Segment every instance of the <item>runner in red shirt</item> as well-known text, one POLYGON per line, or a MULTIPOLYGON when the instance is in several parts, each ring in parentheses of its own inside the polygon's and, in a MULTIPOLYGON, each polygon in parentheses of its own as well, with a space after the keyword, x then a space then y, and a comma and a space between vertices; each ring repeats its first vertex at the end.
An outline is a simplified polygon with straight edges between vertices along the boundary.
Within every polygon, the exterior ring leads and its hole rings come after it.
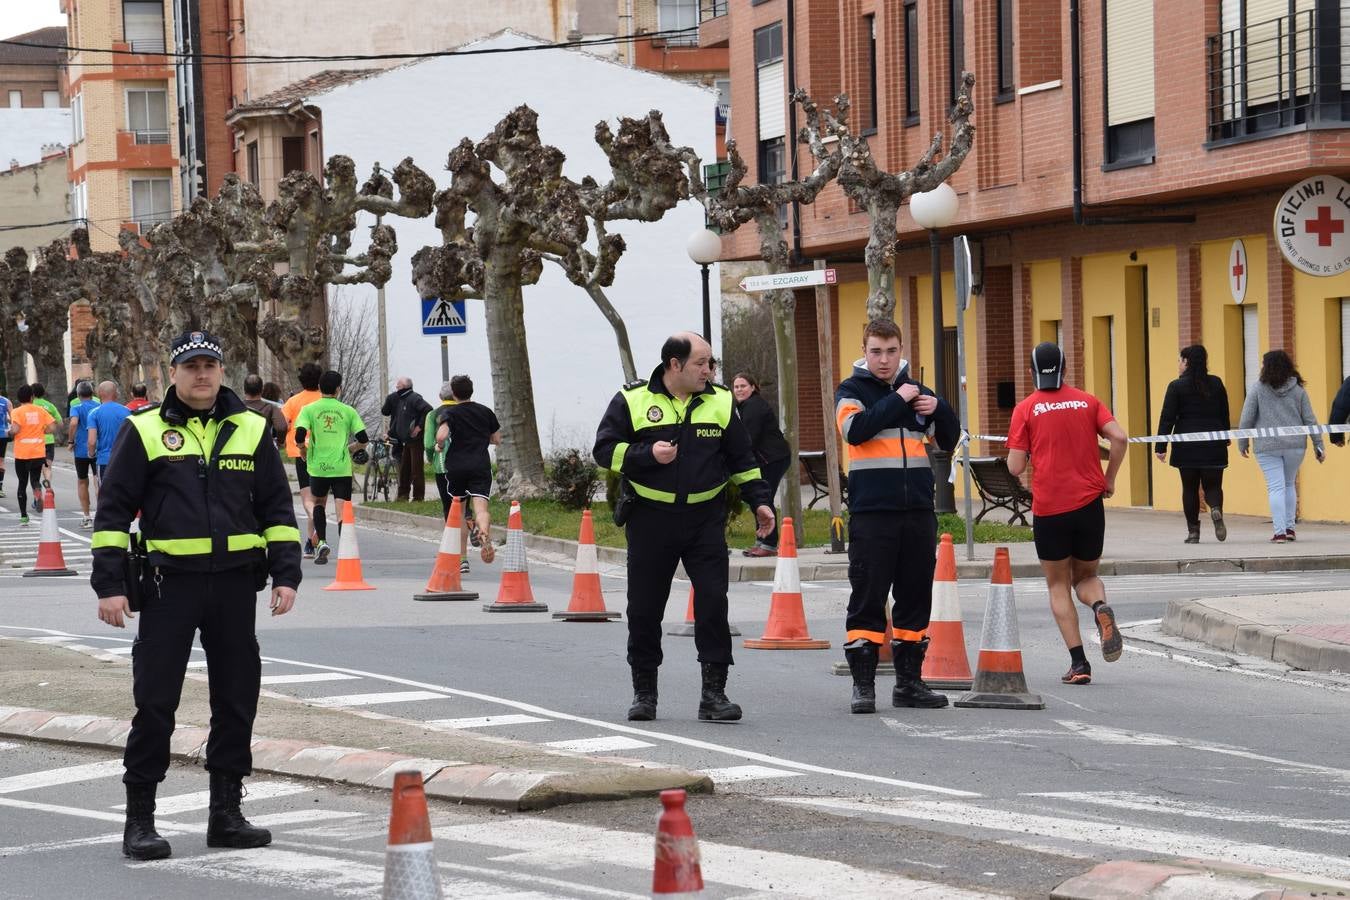
POLYGON ((1085 656, 1073 594, 1094 613, 1105 661, 1116 661, 1122 652, 1122 641, 1112 609, 1105 601, 1105 588, 1097 573, 1104 542, 1104 500, 1114 493, 1115 479, 1127 449, 1127 437, 1108 407, 1096 397, 1064 383, 1065 358, 1060 346, 1044 341, 1032 351, 1031 368, 1036 391, 1017 405, 1010 421, 1007 466, 1015 477, 1025 472, 1029 456, 1033 471, 1033 530, 1037 553, 1046 579, 1052 612, 1071 656, 1071 667, 1061 680, 1067 684, 1089 684, 1092 672, 1085 656), (1098 436, 1110 440, 1109 462, 1103 474, 1099 453, 1098 436))

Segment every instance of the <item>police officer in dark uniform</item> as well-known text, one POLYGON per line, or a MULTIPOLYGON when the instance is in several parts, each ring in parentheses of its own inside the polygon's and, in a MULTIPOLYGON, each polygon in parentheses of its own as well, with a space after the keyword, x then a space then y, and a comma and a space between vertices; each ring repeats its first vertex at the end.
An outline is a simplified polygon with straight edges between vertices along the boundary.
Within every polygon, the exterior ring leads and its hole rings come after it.
POLYGON ((125 561, 130 544, 129 527, 138 514, 149 565, 140 590, 143 617, 132 650, 135 713, 124 756, 127 805, 123 854, 141 860, 168 857, 171 848, 154 827, 155 793, 167 770, 176 710, 195 633, 200 631, 210 685, 211 731, 205 748, 211 799, 206 843, 212 847, 248 848, 269 845, 271 833, 248 823, 240 812, 243 777, 251 773, 251 739, 260 686, 260 656, 255 634, 255 600, 271 575, 271 614, 280 616, 291 609, 301 577, 299 538, 289 485, 266 418, 247 408, 233 391, 223 387, 222 348, 218 338, 193 330, 171 344, 171 385, 161 405, 135 412, 120 428, 100 491, 92 545, 92 585, 99 597, 99 619, 118 628, 130 617, 125 561))
POLYGON ((727 599, 728 576, 725 488, 729 481, 738 485, 743 499, 755 513, 760 538, 771 532, 775 520, 769 490, 758 469, 746 429, 736 413, 732 393, 724 386, 709 383, 711 348, 698 334, 682 332, 669 337, 662 348, 662 362, 647 381, 632 382, 614 397, 598 429, 593 455, 601 466, 619 472, 633 496, 626 523, 628 551, 628 656, 635 696, 627 719, 646 722, 655 718, 663 616, 677 564, 683 562, 695 594, 695 640, 702 673, 702 693, 697 718, 707 721, 737 721, 742 709, 727 699, 724 688, 732 658, 727 599))

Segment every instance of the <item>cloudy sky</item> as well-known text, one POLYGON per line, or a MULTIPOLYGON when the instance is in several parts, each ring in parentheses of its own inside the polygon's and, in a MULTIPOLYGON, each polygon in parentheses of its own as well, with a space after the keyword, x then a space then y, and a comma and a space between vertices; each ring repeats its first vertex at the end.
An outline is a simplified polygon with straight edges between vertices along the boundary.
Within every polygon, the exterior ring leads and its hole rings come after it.
POLYGON ((7 37, 28 32, 42 27, 66 24, 66 16, 59 11, 59 0, 0 0, 0 36, 7 37))

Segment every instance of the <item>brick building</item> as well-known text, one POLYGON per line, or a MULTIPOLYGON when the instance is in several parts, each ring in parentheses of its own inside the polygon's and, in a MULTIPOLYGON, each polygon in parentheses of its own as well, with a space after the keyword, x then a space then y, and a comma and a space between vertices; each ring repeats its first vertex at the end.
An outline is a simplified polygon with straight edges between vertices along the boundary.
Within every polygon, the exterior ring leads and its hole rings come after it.
MULTIPOLYGON (((1058 338, 1068 355, 1073 381, 1110 403, 1128 434, 1152 434, 1181 347, 1200 341, 1210 352, 1210 369, 1227 384, 1235 422, 1264 350, 1283 347, 1294 356, 1321 417, 1350 366, 1350 276, 1314 277, 1286 262, 1271 224, 1283 192, 1308 176, 1350 173, 1350 59, 1341 31, 1350 21, 1346 0, 1201 0, 1183 4, 1140 0, 1070 3, 1059 0, 746 0, 700 29, 703 42, 729 41, 733 116, 731 130, 757 179, 792 177, 792 115, 780 98, 795 85, 822 102, 845 90, 853 100, 852 127, 869 132, 872 152, 889 172, 912 166, 944 124, 960 71, 975 73, 975 148, 951 183, 961 197, 957 221, 943 233, 944 352, 954 360, 954 307, 949 236, 966 234, 976 248, 978 293, 967 313, 967 385, 972 433, 1005 434, 1013 400, 1031 390, 1025 360, 1036 341, 1058 338)), ((856 357, 868 288, 862 260, 867 220, 834 184, 787 225, 788 240, 805 267, 822 258, 840 271, 831 306, 837 343, 829 349, 841 377, 856 357)), ((905 208, 897 221, 897 314, 914 371, 931 371, 934 343, 928 239, 905 208)), ((1180 509, 1178 479, 1142 445, 1132 445, 1111 504, 1180 509)), ((797 302, 803 450, 823 446, 824 428, 815 373, 819 354, 812 292, 802 291, 797 302)), ((1301 470, 1301 514, 1310 519, 1345 520, 1345 489, 1330 465, 1301 470)), ((1231 512, 1265 514, 1265 493, 1258 467, 1233 453, 1225 506, 1231 512)), ((1327 244, 1343 241, 1348 210, 1328 197, 1325 227, 1327 244)), ((749 259, 756 253, 752 229, 725 238, 724 259, 749 259)), ((950 365, 943 393, 956 396, 955 365, 950 365)), ((809 172, 813 161, 803 145, 797 167, 809 172)), ((993 443, 975 446, 979 452, 1002 452, 993 443)))
POLYGON ((51 108, 68 106, 68 100, 61 91, 59 70, 65 54, 60 48, 66 41, 66 29, 58 26, 44 28, 5 38, 9 41, 43 46, 0 45, 0 99, 6 108, 51 108))

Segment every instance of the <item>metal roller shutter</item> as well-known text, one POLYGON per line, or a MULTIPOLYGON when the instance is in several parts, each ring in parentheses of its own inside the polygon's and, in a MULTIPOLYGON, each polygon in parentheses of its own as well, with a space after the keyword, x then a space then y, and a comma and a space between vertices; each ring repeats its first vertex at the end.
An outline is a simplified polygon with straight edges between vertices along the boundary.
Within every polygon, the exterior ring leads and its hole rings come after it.
POLYGON ((763 141, 785 136, 785 87, 783 62, 780 60, 760 67, 757 71, 758 89, 758 140, 763 141))
POLYGON ((1112 126, 1152 118, 1154 114, 1154 48, 1152 0, 1106 0, 1107 53, 1107 96, 1108 124, 1112 126))

